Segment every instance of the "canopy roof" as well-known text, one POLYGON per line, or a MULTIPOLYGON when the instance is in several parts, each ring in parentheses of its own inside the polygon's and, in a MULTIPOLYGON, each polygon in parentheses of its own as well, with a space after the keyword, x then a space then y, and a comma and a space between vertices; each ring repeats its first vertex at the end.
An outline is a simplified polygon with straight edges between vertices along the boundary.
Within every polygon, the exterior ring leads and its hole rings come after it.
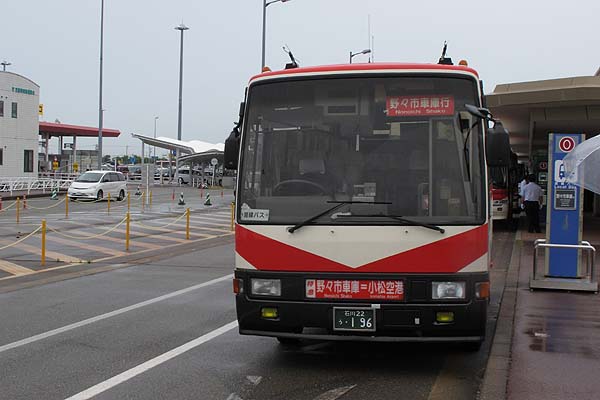
POLYGON ((222 153, 224 150, 224 144, 220 143, 214 144, 197 140, 187 141, 182 141, 166 137, 158 137, 156 138, 139 134, 132 133, 132 137, 139 139, 144 143, 149 145, 171 150, 175 150, 179 149, 183 154, 193 154, 211 152, 218 152, 222 153))
MULTIPOLYGON (((80 126, 49 122, 39 121, 39 131, 40 135, 45 135, 47 134, 51 137, 62 137, 66 136, 71 137, 77 136, 78 137, 99 137, 99 132, 98 128, 85 126, 80 126)), ((122 133, 118 130, 114 129, 103 128, 102 133, 103 137, 118 137, 122 133)))
POLYGON ((548 138, 548 133, 585 133, 588 138, 597 134, 600 124, 600 76, 586 76, 526 82, 497 85, 494 92, 486 96, 488 106, 494 115, 501 120, 510 133, 511 146, 520 158, 525 160, 529 158, 534 150, 547 148, 548 138))

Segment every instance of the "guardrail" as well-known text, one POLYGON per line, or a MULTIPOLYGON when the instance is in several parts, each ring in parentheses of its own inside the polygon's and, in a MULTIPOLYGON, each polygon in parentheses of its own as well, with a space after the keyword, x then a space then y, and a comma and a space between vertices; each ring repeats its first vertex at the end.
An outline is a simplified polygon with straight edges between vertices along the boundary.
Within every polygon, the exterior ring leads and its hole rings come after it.
POLYGON ((538 239, 534 242, 533 265, 533 279, 537 279, 537 256, 539 248, 553 248, 576 249, 586 253, 586 267, 585 278, 591 282, 595 276, 595 253, 596 249, 587 241, 581 241, 579 245, 558 244, 546 243, 546 239, 538 239))
POLYGON ((10 193, 11 196, 15 191, 22 192, 26 191, 28 195, 33 190, 41 190, 42 192, 65 189, 67 190, 74 178, 73 177, 65 178, 38 178, 34 177, 30 178, 28 177, 6 178, 2 177, 0 180, 0 193, 10 193))

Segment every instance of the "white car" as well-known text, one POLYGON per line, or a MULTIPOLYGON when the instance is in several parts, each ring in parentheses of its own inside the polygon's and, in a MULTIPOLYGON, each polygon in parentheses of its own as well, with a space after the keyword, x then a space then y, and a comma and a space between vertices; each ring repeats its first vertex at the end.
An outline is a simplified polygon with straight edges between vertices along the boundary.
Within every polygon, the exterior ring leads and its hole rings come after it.
POLYGON ((127 191, 127 184, 125 176, 122 173, 113 171, 87 171, 78 177, 69 187, 67 195, 71 200, 80 199, 93 199, 100 200, 108 197, 109 192, 111 198, 120 201, 125 198, 127 191))

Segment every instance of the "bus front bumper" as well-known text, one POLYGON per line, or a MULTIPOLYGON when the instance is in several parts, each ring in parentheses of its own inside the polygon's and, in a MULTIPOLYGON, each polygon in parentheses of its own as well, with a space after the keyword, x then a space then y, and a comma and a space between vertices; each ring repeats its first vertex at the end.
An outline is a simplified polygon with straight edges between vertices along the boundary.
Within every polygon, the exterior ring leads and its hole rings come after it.
MULTIPOLYGON (((387 301, 342 300, 284 299, 255 298, 249 294, 249 287, 242 293, 236 294, 236 305, 240 334, 305 339, 365 341, 440 342, 456 341, 463 342, 482 342, 485 337, 488 299, 475 299, 472 290, 476 282, 488 281, 488 273, 466 274, 458 278, 467 282, 467 298, 460 302, 436 302, 432 300, 414 301, 411 289, 416 286, 413 282, 425 283, 426 288, 431 281, 442 280, 456 280, 458 276, 415 275, 393 276, 393 279, 403 279, 407 291, 405 300, 393 302, 387 301), (374 310, 374 331, 345 331, 334 328, 334 309, 363 309, 374 310), (263 317, 263 309, 277 309, 277 317, 268 318, 263 317), (450 322, 439 322, 438 313, 451 314, 454 319, 450 322)), ((303 291, 306 279, 316 277, 297 274, 271 273, 266 275, 270 277, 279 276, 282 280, 284 289, 298 294, 303 291)), ((326 274, 327 278, 340 279, 390 279, 390 276, 351 276, 336 274, 326 274)), ((247 273, 239 270, 235 274, 237 279, 247 282, 256 272, 247 273)))

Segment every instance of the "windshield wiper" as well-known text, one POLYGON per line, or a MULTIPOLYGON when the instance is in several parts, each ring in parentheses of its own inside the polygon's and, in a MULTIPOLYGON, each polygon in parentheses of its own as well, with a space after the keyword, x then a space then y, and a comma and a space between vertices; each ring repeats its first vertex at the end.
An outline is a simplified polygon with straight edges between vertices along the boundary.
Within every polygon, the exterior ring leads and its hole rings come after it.
POLYGON ((339 217, 367 217, 371 218, 378 217, 384 217, 394 219, 409 225, 421 226, 429 229, 437 231, 442 234, 446 233, 444 229, 436 225, 430 224, 409 219, 405 218, 401 216, 394 215, 378 214, 372 214, 370 215, 355 215, 349 216, 343 215, 339 215, 339 217))
POLYGON ((377 202, 355 201, 327 201, 327 203, 334 203, 336 205, 324 211, 301 222, 292 227, 288 228, 288 232, 293 233, 297 230, 306 225, 307 225, 321 217, 347 204, 392 204, 389 202, 377 202))

